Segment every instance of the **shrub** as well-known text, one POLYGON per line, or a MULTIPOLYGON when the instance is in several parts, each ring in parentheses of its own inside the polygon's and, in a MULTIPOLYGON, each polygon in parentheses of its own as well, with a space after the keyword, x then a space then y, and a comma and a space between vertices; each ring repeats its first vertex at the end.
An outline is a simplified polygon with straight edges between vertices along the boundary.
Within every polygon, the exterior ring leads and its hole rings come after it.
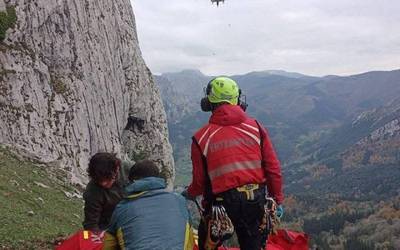
POLYGON ((0 12, 0 41, 2 41, 4 40, 6 36, 6 32, 9 28, 13 28, 17 20, 16 11, 15 12, 15 7, 7 7, 6 10, 6 12, 0 12))

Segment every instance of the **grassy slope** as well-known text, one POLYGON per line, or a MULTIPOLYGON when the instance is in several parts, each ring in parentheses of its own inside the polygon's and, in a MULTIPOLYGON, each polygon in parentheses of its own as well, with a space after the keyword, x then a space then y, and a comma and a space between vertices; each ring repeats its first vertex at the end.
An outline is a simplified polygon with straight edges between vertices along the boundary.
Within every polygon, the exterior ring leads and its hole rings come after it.
POLYGON ((32 163, 20 160, 7 150, 0 147, 0 248, 5 249, 53 249, 52 244, 57 237, 67 235, 79 229, 82 221, 82 209, 83 203, 81 199, 75 198, 67 198, 64 191, 72 193, 74 189, 65 185, 60 181, 55 178, 51 178, 49 174, 45 172, 43 168, 32 163))

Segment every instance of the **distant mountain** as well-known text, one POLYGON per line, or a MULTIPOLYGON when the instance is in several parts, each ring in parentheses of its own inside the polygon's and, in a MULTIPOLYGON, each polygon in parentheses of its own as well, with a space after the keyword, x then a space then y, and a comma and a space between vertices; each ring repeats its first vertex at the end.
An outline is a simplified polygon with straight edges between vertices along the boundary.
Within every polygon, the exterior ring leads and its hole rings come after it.
POLYGON ((289 72, 282 70, 267 70, 263 71, 257 71, 250 73, 254 75, 264 76, 273 75, 277 75, 286 77, 291 78, 298 78, 311 77, 306 75, 294 72, 289 72))
POLYGON ((199 107, 200 100, 204 95, 203 89, 212 78, 211 76, 206 76, 197 70, 184 70, 180 72, 166 73, 159 75, 154 75, 155 79, 160 88, 165 109, 167 113, 169 123, 177 124, 187 117, 192 115, 196 112, 200 110, 199 107))
POLYGON ((320 149, 319 158, 323 158, 347 151, 351 152, 354 148, 359 148, 368 144, 375 144, 377 143, 382 144, 383 141, 388 140, 396 140, 400 129, 399 121, 400 117, 400 99, 398 98, 390 102, 386 105, 364 111, 357 115, 353 120, 349 120, 341 126, 331 131, 331 134, 319 142, 314 145, 320 149))
MULTIPOLYGON (((358 127, 354 130, 353 123, 361 113, 384 107, 400 95, 400 70, 388 71, 378 71, 344 77, 340 76, 316 77, 290 72, 270 70, 231 76, 238 82, 249 104, 248 113, 258 119, 268 128, 281 160, 285 165, 289 165, 306 160, 320 161, 346 151, 370 132, 370 128, 358 127)), ((177 73, 166 73, 156 77, 156 82, 159 84, 169 120, 170 140, 173 145, 175 158, 184 157, 183 163, 177 166, 178 175, 179 169, 187 168, 183 164, 190 163, 188 151, 182 149, 189 147, 191 137, 194 131, 208 120, 209 113, 201 112, 199 103, 204 94, 203 89, 212 77, 203 74, 197 70, 185 70, 177 73)))
POLYGON ((159 87, 162 94, 166 98, 162 98, 163 104, 167 114, 167 119, 170 124, 178 123, 180 121, 191 113, 193 109, 192 104, 188 96, 183 94, 178 90, 177 86, 173 85, 166 77, 162 76, 154 76, 156 82, 157 82, 159 87))
POLYGON ((256 117, 268 127, 277 146, 279 154, 284 162, 295 160, 304 152, 298 152, 306 140, 308 146, 310 140, 319 141, 321 135, 350 121, 358 114, 373 107, 380 107, 400 95, 400 70, 385 72, 372 72, 346 77, 317 78, 313 77, 291 78, 275 75, 262 75, 251 73, 241 76, 234 76, 241 86, 249 104, 249 113, 256 117))
MULTIPOLYGON (((329 77, 314 77, 296 73, 274 70, 266 70, 268 71, 251 72, 244 75, 236 75, 232 76, 239 84, 250 105, 249 112, 254 115, 260 114, 263 120, 273 126, 277 126, 270 121, 278 122, 296 120, 300 119, 312 126, 326 125, 325 122, 331 123, 336 120, 341 121, 346 118, 350 119, 356 114, 371 108, 380 106, 397 97, 400 92, 400 70, 384 72, 372 72, 346 77, 333 76, 329 77), (308 122, 309 118, 313 121, 308 122)), ((177 73, 165 73, 156 78, 167 79, 168 83, 158 80, 159 86, 164 89, 166 85, 174 86, 175 96, 169 96, 173 93, 163 93, 163 99, 175 97, 187 97, 187 104, 195 111, 199 110, 198 105, 200 100, 204 95, 203 89, 212 77, 203 74, 197 70, 185 70, 177 73)))
POLYGON ((180 72, 168 73, 164 73, 160 76, 166 79, 171 83, 172 83, 176 90, 179 95, 183 95, 189 97, 193 103, 198 103, 200 97, 204 95, 203 91, 203 87, 205 87, 208 81, 212 79, 212 76, 207 76, 202 73, 198 70, 184 70, 180 72))
POLYGON ((288 183, 287 188, 290 192, 323 194, 340 192, 341 196, 350 199, 371 199, 378 200, 392 197, 398 194, 398 179, 400 179, 400 97, 383 106, 364 111, 352 120, 331 131, 329 135, 309 147, 315 152, 304 160, 287 166, 286 175, 288 183))
POLYGON ((400 86, 400 70, 394 70, 392 71, 374 71, 361 74, 344 77, 337 77, 329 78, 317 83, 318 88, 325 93, 329 94, 335 101, 339 108, 345 111, 347 115, 355 115, 367 109, 383 106, 395 98, 399 96, 400 86))

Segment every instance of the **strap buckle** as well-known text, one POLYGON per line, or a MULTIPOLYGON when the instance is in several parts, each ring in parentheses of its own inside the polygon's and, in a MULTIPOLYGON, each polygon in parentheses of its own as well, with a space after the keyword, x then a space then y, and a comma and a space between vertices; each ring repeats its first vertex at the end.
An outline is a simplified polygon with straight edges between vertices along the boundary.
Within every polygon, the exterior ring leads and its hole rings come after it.
POLYGON ((237 191, 245 193, 246 195, 247 200, 254 200, 254 191, 259 189, 259 184, 247 184, 236 188, 237 191))

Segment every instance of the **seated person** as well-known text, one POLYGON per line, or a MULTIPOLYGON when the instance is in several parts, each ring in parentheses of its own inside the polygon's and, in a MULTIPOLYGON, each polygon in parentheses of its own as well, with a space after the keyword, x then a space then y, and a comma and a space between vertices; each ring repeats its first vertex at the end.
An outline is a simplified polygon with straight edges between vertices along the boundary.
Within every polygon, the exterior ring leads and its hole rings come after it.
POLYGON ((91 230, 94 234, 94 238, 99 235, 100 237, 94 240, 100 240, 103 235, 103 231, 108 227, 112 213, 115 207, 122 198, 123 196, 123 189, 127 181, 126 174, 122 173, 124 171, 121 167, 121 160, 116 157, 115 154, 109 153, 97 153, 91 157, 87 171, 90 179, 83 196, 85 204, 84 207, 84 219, 83 226, 85 230, 91 230), (124 182, 124 175, 126 180, 124 182))
POLYGON ((106 231, 103 250, 127 249, 146 250, 163 249, 174 250, 193 249, 193 237, 189 221, 189 214, 186 205, 185 199, 180 195, 165 190, 166 186, 165 180, 160 177, 159 168, 151 161, 145 160, 136 163, 130 170, 129 177, 131 184, 127 186, 125 190, 127 195, 117 206, 113 213, 110 226, 106 231))

